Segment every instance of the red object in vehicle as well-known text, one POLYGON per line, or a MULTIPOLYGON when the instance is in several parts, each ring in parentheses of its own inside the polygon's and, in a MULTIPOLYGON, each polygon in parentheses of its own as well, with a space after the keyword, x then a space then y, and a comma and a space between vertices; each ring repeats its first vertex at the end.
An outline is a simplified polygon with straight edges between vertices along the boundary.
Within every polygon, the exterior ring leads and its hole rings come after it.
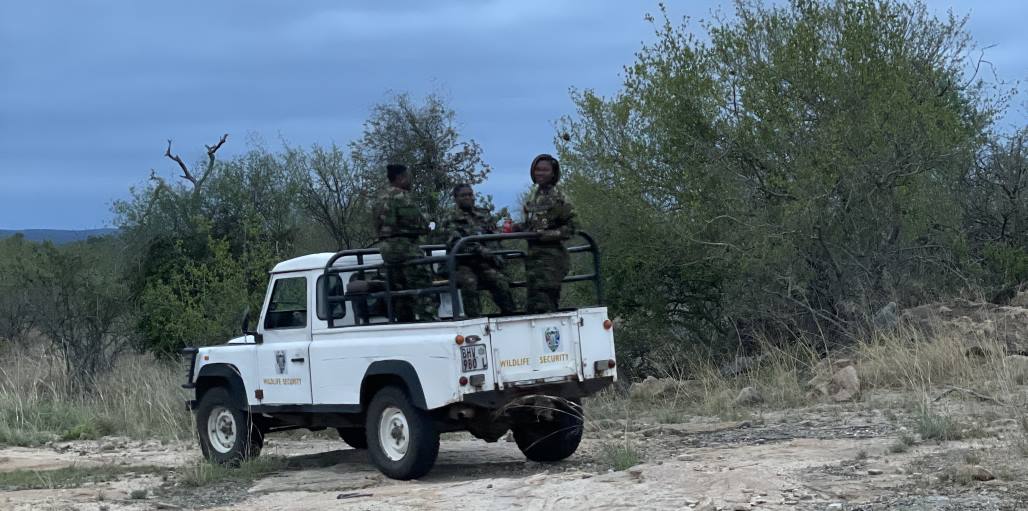
POLYGON ((506 218, 508 219, 505 219, 503 224, 502 231, 504 233, 509 233, 513 232, 513 224, 511 218, 506 218))

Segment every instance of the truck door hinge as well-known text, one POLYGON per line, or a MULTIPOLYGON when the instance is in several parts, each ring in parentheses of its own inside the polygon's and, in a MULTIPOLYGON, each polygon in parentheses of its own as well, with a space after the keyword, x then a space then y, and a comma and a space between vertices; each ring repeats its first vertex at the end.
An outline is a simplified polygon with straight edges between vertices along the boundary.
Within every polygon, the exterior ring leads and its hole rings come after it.
POLYGON ((579 327, 583 327, 584 325, 584 318, 580 317, 578 321, 578 325, 579 327))

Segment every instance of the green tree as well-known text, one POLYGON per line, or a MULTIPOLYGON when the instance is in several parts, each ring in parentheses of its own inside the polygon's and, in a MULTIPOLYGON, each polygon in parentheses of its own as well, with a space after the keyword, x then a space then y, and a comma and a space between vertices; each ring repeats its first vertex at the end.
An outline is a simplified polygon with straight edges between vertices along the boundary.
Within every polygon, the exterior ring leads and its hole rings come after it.
POLYGON ((40 269, 40 255, 35 244, 27 240, 20 233, 0 240, 0 342, 19 342, 30 332, 37 320, 37 308, 44 297, 38 277, 40 269))
POLYGON ((123 278, 126 259, 123 242, 118 237, 103 237, 59 247, 46 243, 38 247, 39 260, 34 279, 45 294, 34 303, 35 325, 50 341, 65 363, 70 384, 78 390, 91 388, 96 376, 110 369, 119 354, 131 346, 133 338, 131 296, 127 283, 123 278))
POLYGON ((965 187, 966 229, 977 257, 982 260, 987 271, 989 284, 1003 286, 1022 283, 1028 279, 1028 147, 1026 143, 1027 127, 1009 136, 993 136, 982 150, 981 157, 968 176, 965 187))
POLYGON ((934 18, 923 4, 885 1, 796 1, 771 8, 759 2, 737 2, 734 18, 706 24, 710 42, 700 42, 687 25, 676 26, 665 17, 657 27, 658 42, 643 48, 627 71, 623 90, 607 99, 588 91, 574 93, 578 115, 562 120, 558 151, 569 174, 568 188, 586 228, 597 232, 604 246, 612 307, 630 323, 677 342, 697 342, 724 347, 726 341, 744 342, 757 335, 845 334, 886 301, 915 302, 966 283, 967 249, 962 231, 960 185, 975 156, 995 108, 982 81, 965 75, 972 47, 961 18, 934 18), (609 203, 619 203, 618 215, 609 215, 609 203))
POLYGON ((387 163, 403 163, 414 172, 413 190, 427 217, 439 220, 442 212, 452 204, 450 190, 458 183, 478 184, 486 179, 491 169, 483 160, 481 147, 472 139, 462 140, 456 125, 456 113, 437 95, 428 95, 420 105, 407 94, 397 94, 390 101, 375 106, 365 123, 362 137, 350 144, 353 166, 368 175, 367 183, 373 188, 385 185, 384 170, 387 163))
POLYGON ((330 235, 336 250, 367 247, 374 241, 375 235, 372 228, 369 206, 370 181, 374 179, 371 173, 357 169, 341 148, 334 144, 327 148, 316 145, 312 146, 309 152, 299 148, 286 148, 285 164, 296 181, 302 206, 309 218, 316 222, 330 235))
POLYGON ((207 147, 207 158, 195 167, 203 170, 195 172, 169 149, 164 154, 182 170, 181 180, 171 183, 153 175, 145 188, 133 191, 132 199, 114 204, 119 227, 137 259, 129 270, 129 279, 139 310, 137 326, 143 347, 170 356, 183 346, 222 342, 237 329, 242 312, 247 308, 256 311, 265 291, 268 273, 276 262, 295 255, 296 239, 305 218, 296 203, 297 187, 286 168, 284 158, 268 151, 258 143, 253 143, 247 152, 226 161, 218 160, 215 154, 228 138, 223 137, 217 144, 207 147))

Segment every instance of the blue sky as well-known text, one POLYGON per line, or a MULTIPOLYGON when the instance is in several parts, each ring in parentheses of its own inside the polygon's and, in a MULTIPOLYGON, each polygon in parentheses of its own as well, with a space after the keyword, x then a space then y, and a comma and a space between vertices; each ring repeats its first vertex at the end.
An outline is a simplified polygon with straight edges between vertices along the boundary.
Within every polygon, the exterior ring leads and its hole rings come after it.
MULTIPOLYGON (((510 203, 525 182, 525 168, 533 155, 551 150, 555 119, 573 112, 569 88, 590 88, 607 95, 620 88, 622 66, 631 63, 641 44, 654 38, 643 14, 656 11, 656 2, 525 0, 359 2, 185 1, 170 2, 7 0, 0 3, 0 229, 37 228, 81 229, 109 226, 111 200, 126 197, 130 186, 143 184, 151 168, 166 176, 176 176, 174 163, 163 158, 165 139, 174 138, 176 151, 191 162, 224 131, 232 134, 223 156, 244 150, 248 136, 257 135, 274 148, 282 138, 293 144, 345 143, 357 137, 371 106, 398 92, 443 94, 457 112, 463 135, 479 141, 494 172, 480 190, 494 195, 498 204, 510 203)), ((930 1, 931 9, 972 15, 968 28, 981 46, 997 45, 985 53, 1003 81, 1028 80, 1028 32, 1021 26, 1028 17, 1028 2, 930 1)), ((708 1, 670 2, 673 17, 709 18, 713 9, 731 10, 730 2, 708 1)), ((1005 124, 1025 123, 1024 97, 1020 97, 1005 124)))

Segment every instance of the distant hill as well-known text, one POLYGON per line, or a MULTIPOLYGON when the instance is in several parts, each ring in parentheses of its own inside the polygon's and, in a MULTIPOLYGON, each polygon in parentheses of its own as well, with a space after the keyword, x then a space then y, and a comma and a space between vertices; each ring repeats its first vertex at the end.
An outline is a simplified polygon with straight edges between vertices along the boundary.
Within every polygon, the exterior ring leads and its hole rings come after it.
POLYGON ((102 229, 72 230, 42 229, 10 230, 0 230, 0 239, 6 238, 19 233, 23 235, 27 240, 38 242, 49 241, 58 245, 84 240, 90 237, 105 236, 116 232, 116 229, 106 228, 102 229))

